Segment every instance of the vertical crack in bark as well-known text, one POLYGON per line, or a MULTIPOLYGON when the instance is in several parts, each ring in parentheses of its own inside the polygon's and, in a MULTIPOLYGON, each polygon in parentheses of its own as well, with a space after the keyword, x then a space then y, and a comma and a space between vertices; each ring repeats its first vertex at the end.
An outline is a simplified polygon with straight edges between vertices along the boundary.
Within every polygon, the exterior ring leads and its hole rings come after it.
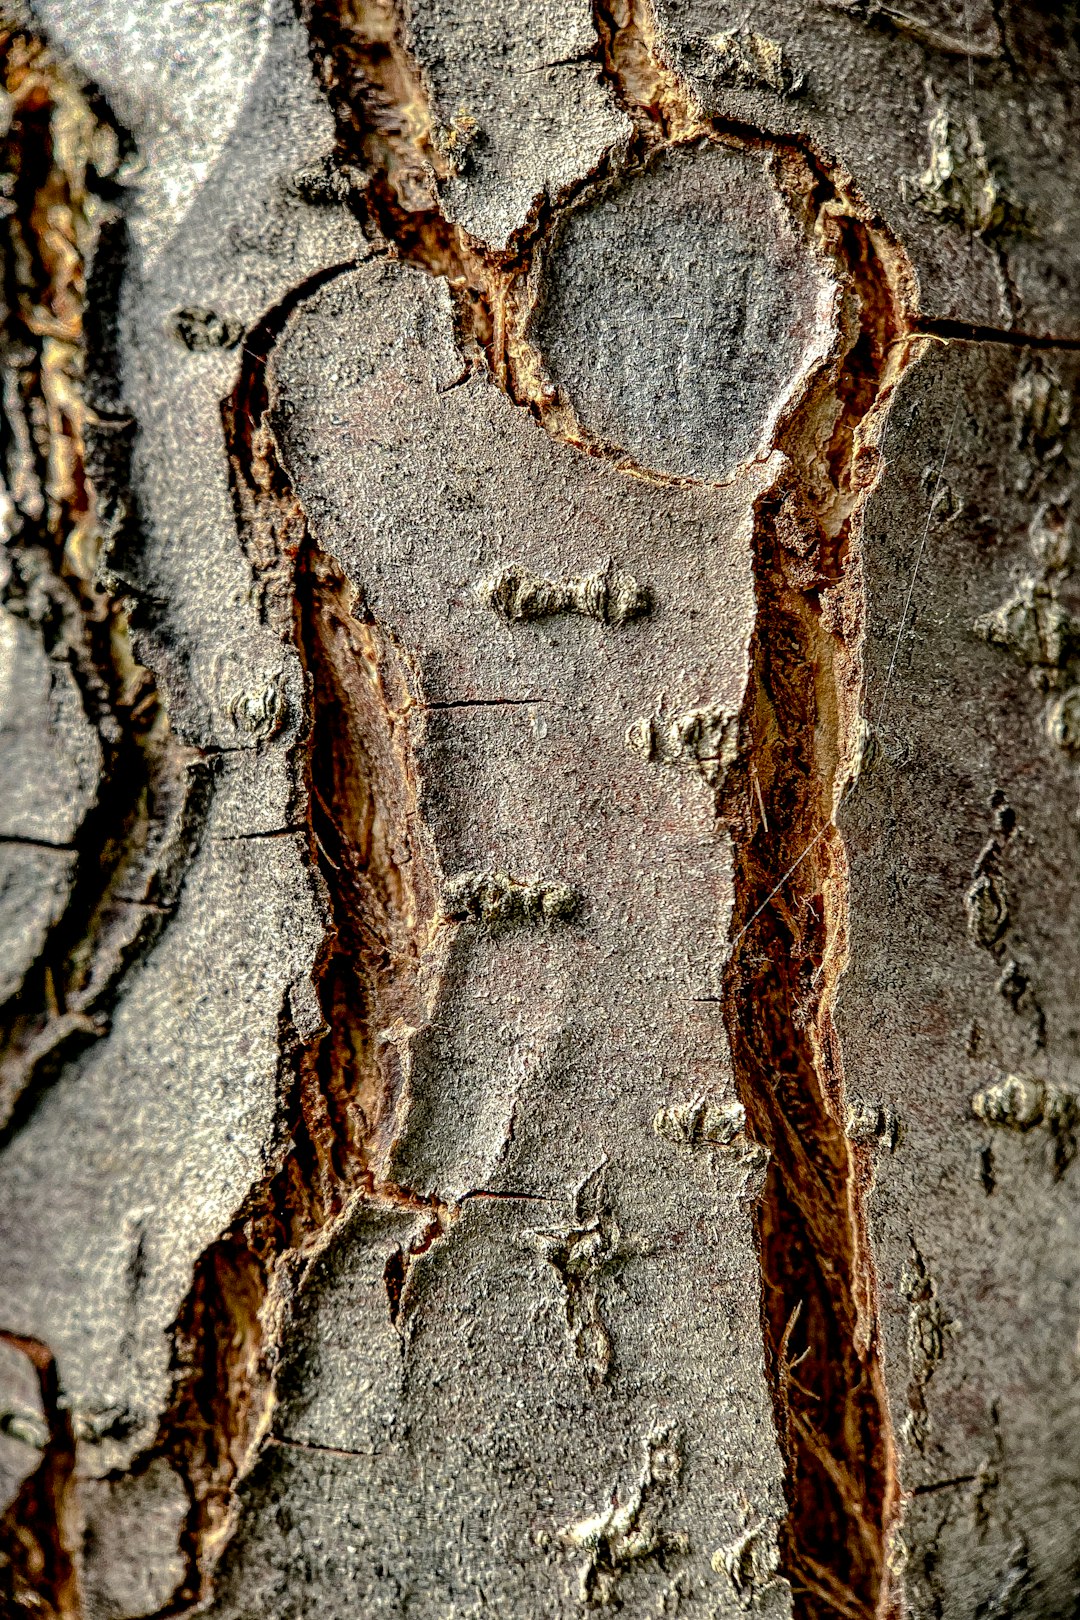
POLYGON ((278 1167, 252 1194, 228 1233, 202 1255, 175 1330, 175 1394, 153 1448, 183 1470, 193 1502, 185 1533, 189 1574, 166 1613, 179 1613, 208 1597, 214 1569, 236 1526, 236 1489, 274 1428, 278 1360, 307 1266, 332 1237, 340 1216, 358 1200, 416 1214, 423 1222, 387 1301, 394 1321, 412 1262, 448 1228, 456 1211, 435 1197, 420 1196, 388 1179, 387 1168, 415 1034, 426 1023, 441 969, 444 932, 436 858, 419 816, 413 733, 421 715, 416 674, 391 635, 374 620, 333 560, 315 546, 277 454, 266 368, 291 314, 322 285, 351 266, 338 266, 294 289, 248 336, 240 379, 221 409, 241 535, 255 571, 265 619, 298 646, 306 669, 310 707, 308 736, 301 745, 303 810, 308 822, 310 862, 320 875, 329 910, 329 931, 313 976, 324 1027, 302 1035, 288 1010, 281 1017, 285 1111, 278 1167))
POLYGON ((309 547, 304 557, 297 588, 300 639, 312 684, 313 713, 318 717, 311 743, 311 812, 314 841, 332 901, 336 938, 320 975, 320 996, 329 1031, 318 1051, 317 1095, 325 1101, 326 1140, 333 1150, 322 1171, 328 1184, 362 1184, 372 1196, 400 1201, 402 1189, 386 1187, 386 1170, 404 1096, 412 1037, 426 1021, 441 962, 439 894, 434 853, 420 819, 410 726, 416 726, 418 679, 393 637, 370 616, 337 566, 323 553, 309 547))
MULTIPOLYGON (((210 789, 208 764, 173 739, 152 676, 135 658, 128 606, 109 582, 104 564, 110 547, 135 520, 126 477, 131 424, 122 414, 113 318, 124 235, 117 170, 126 140, 101 101, 33 31, 0 23, 0 72, 7 122, 0 140, 0 187, 4 225, 0 267, 0 536, 5 548, 0 569, 0 600, 6 617, 33 630, 60 685, 71 680, 100 751, 100 774, 66 849, 74 856, 70 881, 36 960, 0 1013, 0 1148, 29 1120, 44 1090, 81 1051, 105 1033, 124 977, 168 924, 210 789)), ((5 1322, 5 1337, 31 1358, 39 1374, 48 1428, 43 1460, 4 1514, 0 1537, 8 1578, 40 1612, 74 1616, 80 1608, 72 1494, 75 1443, 54 1360, 47 1349, 5 1322)))
POLYGON ((337 184, 349 197, 375 250, 411 262, 445 278, 454 301, 458 341, 475 362, 492 350, 499 260, 444 214, 438 202, 437 182, 450 174, 450 157, 439 137, 419 70, 406 47, 401 19, 393 0, 297 0, 308 33, 316 72, 335 114, 338 135, 337 184))
POLYGON ((872 1164, 846 1137, 843 1064, 832 1011, 847 952, 848 872, 835 814, 859 769, 863 732, 860 711, 865 604, 860 548, 862 512, 878 472, 877 445, 906 351, 896 249, 855 213, 850 195, 819 195, 815 230, 838 270, 843 290, 842 347, 820 372, 777 436, 787 464, 779 482, 758 501, 754 542, 756 618, 740 741, 744 769, 731 777, 722 808, 733 837, 736 899, 725 985, 725 1011, 739 1091, 751 1133, 770 1150, 770 1161, 757 1218, 763 1285, 763 1321, 779 1433, 785 1457, 790 1511, 784 1532, 783 1563, 803 1615, 889 1613, 886 1543, 899 1500, 893 1443, 878 1348, 875 1284, 863 1206, 872 1164))
POLYGON ((153 678, 134 656, 128 605, 107 582, 107 551, 134 519, 125 475, 130 423, 108 410, 120 376, 109 303, 123 233, 115 177, 123 138, 92 91, 76 82, 43 42, 20 29, 0 30, 0 68, 12 115, 0 152, 6 205, 0 310, 3 407, 0 416, 0 528, 7 543, 0 592, 6 613, 35 627, 51 664, 70 671, 101 748, 101 779, 74 841, 77 864, 68 898, 35 965, 0 1016, 0 1144, 26 1122, 42 1090, 79 1050, 105 1032, 122 974, 157 938, 175 902, 186 852, 196 841, 208 788, 208 765, 173 739, 153 678))

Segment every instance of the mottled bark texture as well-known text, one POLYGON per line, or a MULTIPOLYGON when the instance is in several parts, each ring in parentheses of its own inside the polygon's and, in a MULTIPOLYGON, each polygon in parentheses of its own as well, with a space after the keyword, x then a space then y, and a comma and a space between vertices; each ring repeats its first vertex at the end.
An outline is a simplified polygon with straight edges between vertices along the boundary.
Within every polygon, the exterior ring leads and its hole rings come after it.
POLYGON ((298 0, 2 0, 2 568, 0 572, 0 1607, 64 1619, 566 1620, 588 1609, 651 1616, 1066 1620, 1080 1612, 1080 999, 1080 557, 1071 506, 1080 454, 1072 411, 1080 342, 1080 34, 1075 7, 996 0, 298 0))

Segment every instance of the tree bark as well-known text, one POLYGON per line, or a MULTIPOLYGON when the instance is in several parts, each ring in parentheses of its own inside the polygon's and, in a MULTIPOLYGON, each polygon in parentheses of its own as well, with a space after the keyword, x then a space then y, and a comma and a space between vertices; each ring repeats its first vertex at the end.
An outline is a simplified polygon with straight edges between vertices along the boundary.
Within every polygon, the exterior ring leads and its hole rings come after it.
POLYGON ((107 1620, 186 1615, 552 1619, 579 1614, 1065 1620, 1080 1604, 1078 1322, 1080 592, 1071 506, 1080 292, 1076 7, 920 0, 917 12, 865 0, 402 0, 36 0, 4 17, 3 564, 0 612, 0 1224, 0 1586, 7 1612, 107 1620))

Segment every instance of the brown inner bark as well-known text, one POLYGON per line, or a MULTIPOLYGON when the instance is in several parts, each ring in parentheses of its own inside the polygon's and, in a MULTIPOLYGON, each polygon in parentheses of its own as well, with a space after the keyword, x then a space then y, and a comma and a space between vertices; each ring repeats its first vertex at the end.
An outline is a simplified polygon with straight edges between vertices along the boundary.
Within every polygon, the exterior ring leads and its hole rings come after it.
MULTIPOLYGON (((185 1534, 189 1573, 169 1610, 177 1614, 209 1594, 214 1568, 234 1528, 234 1488, 273 1429, 276 1367, 285 1325, 309 1254, 354 1197, 419 1215, 423 1221, 415 1252, 429 1246, 450 1218, 441 1203, 387 1181, 381 1170, 401 1080, 400 1044, 382 1037, 423 1023, 423 983, 428 954, 437 947, 437 883, 418 819, 409 720, 417 705, 412 672, 400 651, 366 611, 336 564, 314 544, 277 455, 266 366, 294 308, 340 271, 328 271, 295 290, 249 334, 238 384, 221 409, 240 533, 256 570, 265 617, 296 641, 307 673, 312 720, 304 743, 305 809, 310 857, 324 884, 331 926, 314 977, 325 1029, 305 1043, 283 1011, 281 1037, 285 1107, 279 1168, 255 1191, 228 1234, 202 1256, 176 1329, 176 1391, 152 1452, 169 1457, 187 1479, 193 1503, 185 1534)), ((387 1278, 388 1310, 394 1317, 411 1254, 387 1278)))
POLYGON ((842 351, 783 425, 778 442, 789 458, 790 478, 760 500, 754 545, 757 616, 741 727, 745 772, 733 780, 723 807, 733 831, 736 899, 725 987, 727 1020, 739 1090, 751 1132, 771 1153, 758 1219, 766 1345, 790 1508, 783 1539, 783 1563, 802 1616, 883 1616, 895 1611, 887 1573, 888 1537, 899 1501, 894 1449, 878 1346, 876 1291, 863 1207, 870 1163, 846 1138, 843 1062, 831 1010, 846 956, 848 874, 835 813, 857 782, 861 736, 859 708, 865 606, 860 551, 862 513, 876 474, 888 399, 907 360, 905 310, 896 247, 853 212, 853 200, 820 175, 815 205, 845 293, 842 351), (830 400, 840 408, 826 449, 820 441, 821 406, 830 400))
MULTIPOLYGON (((110 160, 119 151, 119 133, 102 104, 32 31, 0 23, 0 83, 11 102, 0 154, 8 184, 0 256, 0 342, 5 375, 4 411, 0 412, 0 460, 19 526, 0 593, 9 612, 36 625, 48 655, 69 667, 101 746, 102 768, 96 798, 76 834, 74 882, 44 948, 0 1019, 0 1146, 22 1128, 62 1069, 105 1032, 128 964, 151 947, 173 907, 168 884, 138 870, 168 800, 184 797, 193 829, 200 815, 199 793, 184 785, 186 756, 171 737, 154 681, 133 655, 129 609, 96 579, 107 527, 122 529, 123 515, 101 513, 92 464, 123 462, 127 424, 86 406, 91 360, 107 367, 110 356, 90 351, 105 325, 87 290, 88 260, 99 244, 99 218, 115 197, 110 160), (128 896, 131 874, 145 885, 145 899, 128 896), (131 926, 133 903, 142 920, 131 926)), ((81 1612, 76 1566, 75 1437, 51 1349, 0 1324, 0 1335, 28 1356, 37 1370, 48 1433, 41 1461, 0 1520, 0 1600, 64 1617, 81 1612)))

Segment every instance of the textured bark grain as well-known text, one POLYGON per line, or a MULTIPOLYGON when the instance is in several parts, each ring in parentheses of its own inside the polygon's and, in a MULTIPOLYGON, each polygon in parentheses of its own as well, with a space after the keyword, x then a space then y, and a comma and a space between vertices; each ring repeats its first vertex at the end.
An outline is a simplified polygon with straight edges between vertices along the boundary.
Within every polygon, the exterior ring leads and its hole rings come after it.
POLYGON ((90 1620, 185 1616, 680 1616, 1051 1617, 1076 1611, 1076 1267, 1076 763, 1080 747, 1080 606, 1074 580, 1077 25, 1073 7, 718 0, 100 0, 23 0, 0 19, 4 98, 0 641, 0 1594, 6 1611, 90 1620))

